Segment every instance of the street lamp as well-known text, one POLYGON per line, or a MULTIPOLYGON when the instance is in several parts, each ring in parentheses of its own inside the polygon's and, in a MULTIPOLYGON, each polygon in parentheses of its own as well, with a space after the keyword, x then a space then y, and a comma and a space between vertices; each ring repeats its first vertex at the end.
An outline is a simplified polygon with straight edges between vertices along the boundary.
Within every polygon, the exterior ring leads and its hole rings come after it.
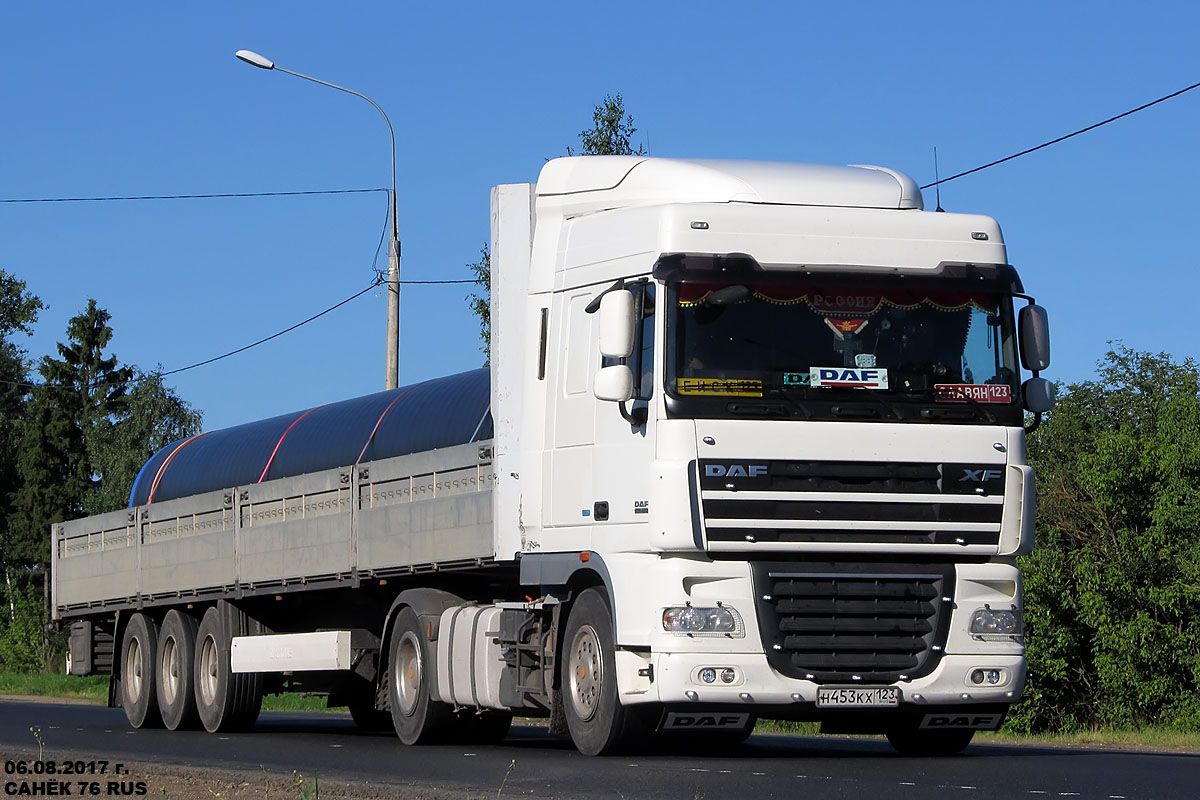
POLYGON ((248 50, 240 50, 235 53, 237 58, 253 66, 269 70, 276 70, 360 97, 370 103, 382 116, 387 125, 391 139, 391 171, 392 181, 390 214, 391 224, 391 239, 389 245, 387 330, 387 355, 385 389, 395 389, 398 385, 399 303, 400 248, 398 234, 395 153, 395 137, 390 121, 381 107, 367 96, 347 88, 279 67, 270 60, 259 54, 248 50))

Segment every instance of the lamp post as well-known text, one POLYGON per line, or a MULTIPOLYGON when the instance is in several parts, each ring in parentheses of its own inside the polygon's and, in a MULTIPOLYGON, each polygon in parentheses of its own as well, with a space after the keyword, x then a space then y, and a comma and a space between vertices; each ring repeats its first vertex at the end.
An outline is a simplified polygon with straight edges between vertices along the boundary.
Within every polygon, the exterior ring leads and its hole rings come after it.
POLYGON ((391 237, 389 245, 386 378, 385 389, 395 389, 398 385, 399 303, 400 248, 398 234, 395 153, 395 137, 390 121, 381 107, 367 96, 347 88, 279 67, 264 56, 248 50, 240 50, 235 53, 237 58, 253 66, 269 70, 276 70, 354 95, 367 101, 380 113, 388 127, 391 143, 391 173, 392 181, 390 214, 391 224, 391 237))

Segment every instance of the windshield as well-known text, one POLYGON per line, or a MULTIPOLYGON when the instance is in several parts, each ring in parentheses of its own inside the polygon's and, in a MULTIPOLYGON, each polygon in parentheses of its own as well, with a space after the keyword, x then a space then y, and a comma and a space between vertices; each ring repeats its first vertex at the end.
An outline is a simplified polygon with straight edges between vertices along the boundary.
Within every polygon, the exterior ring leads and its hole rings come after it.
POLYGON ((669 393, 677 398, 767 398, 785 396, 791 403, 850 399, 894 406, 907 402, 996 407, 1014 405, 1017 395, 1011 302, 1004 294, 914 286, 676 283, 670 296, 671 345, 667 379, 669 393))

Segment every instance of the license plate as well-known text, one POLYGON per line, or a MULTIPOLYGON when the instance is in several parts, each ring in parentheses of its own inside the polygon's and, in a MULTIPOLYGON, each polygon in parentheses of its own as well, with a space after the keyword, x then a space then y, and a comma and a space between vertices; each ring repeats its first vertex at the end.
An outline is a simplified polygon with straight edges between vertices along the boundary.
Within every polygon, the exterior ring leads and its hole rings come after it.
POLYGON ((900 691, 898 687, 819 687, 817 695, 817 708, 846 707, 883 707, 898 706, 900 698, 900 691))

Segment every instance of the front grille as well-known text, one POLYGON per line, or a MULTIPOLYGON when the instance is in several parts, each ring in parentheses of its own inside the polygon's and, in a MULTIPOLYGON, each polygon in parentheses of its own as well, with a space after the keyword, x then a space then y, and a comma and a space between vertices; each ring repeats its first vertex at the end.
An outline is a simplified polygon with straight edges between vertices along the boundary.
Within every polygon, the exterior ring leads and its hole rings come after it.
POLYGON ((764 648, 772 667, 785 676, 823 683, 886 683, 920 677, 931 672, 940 657, 947 636, 954 579, 952 567, 932 564, 757 564, 753 565, 758 602, 759 622, 764 648))
POLYGON ((709 546, 761 547, 768 544, 916 544, 997 546, 1000 539, 1006 473, 1002 464, 751 460, 738 461, 703 460, 699 462, 701 506, 709 546))

